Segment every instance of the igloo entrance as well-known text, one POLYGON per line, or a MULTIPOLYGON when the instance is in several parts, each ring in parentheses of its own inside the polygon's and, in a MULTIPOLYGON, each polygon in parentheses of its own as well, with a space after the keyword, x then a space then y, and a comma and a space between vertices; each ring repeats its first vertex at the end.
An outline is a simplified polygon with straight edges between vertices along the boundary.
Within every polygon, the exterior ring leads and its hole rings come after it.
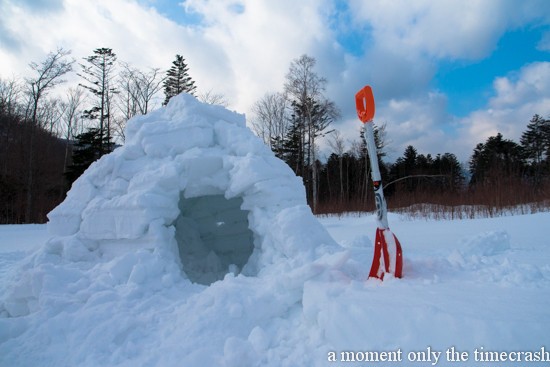
POLYGON ((229 272, 240 272, 242 268, 247 262, 253 250, 253 233, 249 228, 247 211, 241 209, 242 198, 227 199, 222 195, 213 195, 190 198, 185 198, 182 192, 180 196, 179 206, 180 214, 175 222, 176 238, 183 269, 192 282, 207 285, 221 279, 229 272))

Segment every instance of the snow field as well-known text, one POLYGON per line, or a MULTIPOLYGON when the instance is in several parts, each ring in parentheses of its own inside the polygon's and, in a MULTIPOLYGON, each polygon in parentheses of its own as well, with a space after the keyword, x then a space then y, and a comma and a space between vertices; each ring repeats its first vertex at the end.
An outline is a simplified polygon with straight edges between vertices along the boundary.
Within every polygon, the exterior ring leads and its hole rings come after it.
MULTIPOLYGON (((473 361, 475 349, 506 351, 535 351, 548 344, 550 269, 548 239, 550 212, 533 215, 459 221, 401 221, 399 216, 389 215, 392 229, 404 246, 405 262, 404 279, 366 280, 372 258, 372 240, 375 230, 375 218, 369 216, 319 219, 345 250, 289 272, 261 277, 227 274, 224 279, 207 286, 193 284, 180 277, 158 281, 139 279, 139 252, 122 259, 110 271, 118 279, 115 287, 88 279, 71 279, 71 272, 42 268, 42 274, 50 274, 49 296, 40 309, 25 317, 0 318, 0 365, 32 366, 39 357, 43 365, 180 366, 320 366, 343 365, 327 362, 328 352, 402 351, 405 359, 400 365, 429 366, 432 362, 407 362, 406 355, 412 351, 426 351, 427 346, 442 353, 437 365, 488 365, 473 361), (471 358, 466 362, 446 362, 444 352, 453 346, 471 358), (67 288, 79 295, 79 303, 65 293, 67 288)), ((24 256, 23 251, 14 251, 20 242, 24 251, 41 245, 47 237, 44 227, 2 226, 0 230, 1 243, 2 287, 12 285, 24 256)), ((497 365, 518 366, 522 364, 508 362, 497 365)), ((397 364, 376 362, 376 366, 397 364)), ((545 365, 531 361, 528 365, 545 365)))

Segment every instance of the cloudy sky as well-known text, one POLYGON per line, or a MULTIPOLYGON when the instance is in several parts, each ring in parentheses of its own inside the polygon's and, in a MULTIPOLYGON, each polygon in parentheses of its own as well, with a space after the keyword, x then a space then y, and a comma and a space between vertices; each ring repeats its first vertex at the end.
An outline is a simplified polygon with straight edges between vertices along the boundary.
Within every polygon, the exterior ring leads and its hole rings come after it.
POLYGON ((99 47, 111 47, 120 60, 142 68, 153 67, 168 69, 176 54, 184 55, 200 92, 211 90, 225 95, 233 109, 251 116, 251 106, 267 92, 281 91, 290 62, 305 53, 317 60, 317 73, 328 80, 326 93, 342 110, 342 118, 333 125, 349 139, 358 139, 359 124, 354 109, 354 93, 367 83, 373 87, 377 107, 375 123, 386 123, 390 159, 396 159, 410 143, 422 154, 455 153, 461 161, 467 161, 475 145, 498 132, 517 141, 534 113, 550 118, 550 0, 182 0, 0 0, 0 78, 23 77, 29 74, 28 62, 41 60, 58 47, 72 50, 72 56, 80 61, 99 47))

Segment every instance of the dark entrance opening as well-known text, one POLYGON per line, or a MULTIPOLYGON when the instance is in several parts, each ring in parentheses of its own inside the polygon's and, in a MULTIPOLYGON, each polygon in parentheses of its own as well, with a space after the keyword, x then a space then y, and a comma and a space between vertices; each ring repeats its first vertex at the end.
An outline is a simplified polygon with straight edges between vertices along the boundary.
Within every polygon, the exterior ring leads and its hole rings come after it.
POLYGON ((222 195, 216 195, 204 196, 186 199, 181 193, 179 205, 180 213, 175 222, 176 231, 175 235, 178 245, 179 252, 184 271, 192 282, 207 285, 222 279, 229 272, 239 273, 248 260, 253 251, 253 233, 249 228, 247 211, 241 209, 242 198, 227 199, 222 195))

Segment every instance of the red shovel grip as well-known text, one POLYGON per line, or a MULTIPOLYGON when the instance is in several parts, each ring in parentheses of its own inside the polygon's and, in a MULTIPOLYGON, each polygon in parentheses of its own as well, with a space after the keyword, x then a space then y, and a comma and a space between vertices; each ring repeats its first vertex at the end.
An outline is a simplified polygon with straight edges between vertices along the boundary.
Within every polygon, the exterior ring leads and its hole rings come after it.
POLYGON ((375 106, 373 93, 371 87, 367 85, 360 90, 355 96, 357 113, 359 118, 363 123, 367 123, 372 121, 374 117, 375 111, 375 106))

